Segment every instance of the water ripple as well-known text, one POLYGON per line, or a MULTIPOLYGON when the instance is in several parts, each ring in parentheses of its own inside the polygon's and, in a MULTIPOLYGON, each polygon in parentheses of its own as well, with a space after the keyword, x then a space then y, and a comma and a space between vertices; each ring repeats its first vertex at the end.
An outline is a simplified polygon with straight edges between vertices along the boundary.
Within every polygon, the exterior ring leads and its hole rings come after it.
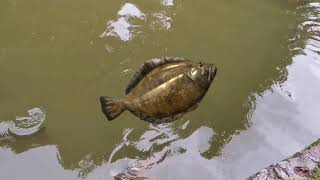
MULTIPOLYGON (((195 131, 189 136, 185 138, 181 138, 172 128, 172 124, 162 124, 154 126, 150 123, 149 130, 142 134, 138 141, 128 141, 127 136, 131 133, 133 129, 129 129, 125 131, 122 142, 118 145, 112 153, 110 157, 111 158, 115 155, 118 151, 126 146, 133 146, 137 150, 141 152, 146 152, 150 155, 146 158, 130 159, 128 158, 120 159, 114 162, 110 171, 111 175, 122 179, 126 179, 143 178, 148 177, 149 172, 155 167, 161 163, 165 162, 170 159, 176 156, 179 156, 184 154, 188 156, 196 156, 194 157, 202 156, 201 154, 207 151, 210 147, 211 140, 213 137, 214 133, 212 129, 207 127, 201 127, 195 131)), ((184 126, 187 126, 188 121, 187 121, 184 126)), ((110 158, 108 162, 112 162, 110 158)))
POLYGON ((40 130, 43 126, 46 118, 46 115, 44 111, 43 111, 39 108, 33 108, 27 111, 29 116, 21 117, 16 117, 16 119, 12 121, 4 121, 0 123, 0 139, 6 139, 15 137, 28 136, 32 135, 40 131, 40 130))

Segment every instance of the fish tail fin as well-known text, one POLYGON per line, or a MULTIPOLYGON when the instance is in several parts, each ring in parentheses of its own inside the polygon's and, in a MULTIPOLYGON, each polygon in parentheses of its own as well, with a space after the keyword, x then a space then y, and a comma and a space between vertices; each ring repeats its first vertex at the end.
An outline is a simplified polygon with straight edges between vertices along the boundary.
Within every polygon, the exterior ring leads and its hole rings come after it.
POLYGON ((116 100, 110 97, 105 96, 101 96, 100 99, 100 100, 102 111, 105 115, 109 121, 110 121, 116 118, 125 110, 125 105, 124 107, 123 101, 119 100, 116 100))

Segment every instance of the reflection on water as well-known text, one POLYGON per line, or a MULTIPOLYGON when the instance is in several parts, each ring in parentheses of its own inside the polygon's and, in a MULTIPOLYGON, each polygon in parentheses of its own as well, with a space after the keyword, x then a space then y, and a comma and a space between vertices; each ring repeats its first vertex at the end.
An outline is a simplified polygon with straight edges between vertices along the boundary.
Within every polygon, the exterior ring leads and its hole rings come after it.
MULTIPOLYGON (((148 31, 147 29, 149 28, 155 31, 158 30, 170 30, 173 20, 170 16, 168 10, 163 10, 160 12, 144 14, 135 4, 129 3, 125 3, 119 11, 117 12, 118 18, 117 20, 110 20, 107 24, 107 29, 99 36, 102 37, 113 36, 123 41, 128 41, 133 39, 136 35, 146 33, 143 31, 148 31)), ((165 6, 169 7, 174 5, 172 0, 165 0, 161 2, 165 6)))
POLYGON ((16 117, 16 119, 11 121, 4 121, 0 122, 0 142, 1 140, 2 139, 9 139, 15 137, 30 136, 40 131, 41 127, 42 128, 46 118, 46 114, 39 108, 33 108, 27 111, 29 116, 25 117, 16 117))
POLYGON ((143 19, 144 15, 145 16, 135 5, 130 3, 126 3, 120 10, 117 14, 120 16, 123 16, 127 18, 131 17, 135 17, 138 18, 143 19))
POLYGON ((127 41, 132 39, 133 38, 135 33, 138 33, 137 27, 139 27, 139 25, 134 25, 130 24, 130 21, 135 19, 139 19, 143 20, 145 15, 133 4, 129 3, 127 3, 117 12, 118 16, 119 16, 117 20, 112 20, 107 23, 107 29, 106 31, 102 33, 100 37, 109 36, 114 36, 119 38, 123 41, 127 41))
MULTIPOLYGON (((95 6, 91 12, 98 12, 84 15, 80 12, 76 17, 64 16, 60 19, 50 19, 49 29, 55 30, 55 44, 49 47, 54 53, 50 54, 43 46, 47 45, 51 36, 36 28, 42 25, 35 22, 33 31, 37 31, 37 37, 24 38, 29 32, 26 27, 29 23, 19 26, 18 41, 4 38, 4 42, 10 42, 1 51, 0 79, 3 86, 0 90, 0 107, 7 108, 2 117, 8 119, 12 109, 16 109, 20 102, 38 101, 45 105, 51 117, 45 133, 38 133, 18 141, 6 140, 0 142, 0 168, 1 178, 8 180, 37 179, 105 179, 143 177, 158 179, 241 179, 274 162, 282 159, 296 151, 300 150, 320 136, 319 112, 320 70, 320 3, 310 3, 291 9, 279 8, 280 3, 261 1, 254 3, 250 1, 232 2, 216 1, 212 4, 165 0, 157 2, 157 9, 152 2, 135 2, 125 3, 113 2, 115 9, 108 9, 112 14, 105 19, 105 10, 95 6), (155 125, 143 123, 126 114, 120 120, 105 123, 97 105, 98 94, 119 94, 122 86, 138 64, 150 57, 165 53, 201 58, 216 61, 222 70, 213 93, 209 93, 201 108, 184 119, 169 124, 155 125), (32 92, 42 87, 37 86, 28 92, 30 96, 18 96, 22 90, 18 88, 33 82, 42 82, 51 87, 42 91, 32 92), (79 29, 94 35, 97 49, 79 46, 76 44, 89 43, 92 37, 86 37, 77 43, 83 34, 76 35, 79 29), (34 47, 36 54, 26 61, 30 43, 44 43, 34 47), (94 81, 91 75, 104 68, 102 80, 94 81), (88 27, 76 24, 83 17, 89 19, 86 23, 88 27), (104 25, 106 19, 107 27, 101 38, 96 38, 104 25), (65 45, 62 36, 70 41, 71 46, 65 45), (53 26, 68 21, 56 30, 53 26), (92 82, 92 87, 84 88, 88 81, 92 82), (66 52, 65 48, 72 49, 75 53, 66 52), (122 82, 111 85, 110 80, 122 82), (37 81, 29 81, 41 77, 45 78, 37 81), (72 28, 72 33, 62 27, 72 28), (5 80, 12 76, 11 83, 5 80), (94 30, 95 23, 101 25, 94 30), (106 61, 104 50, 108 52, 106 61), (178 5, 181 11, 175 12, 178 5), (27 45, 21 44, 24 39, 27 45)), ((0 121, 0 137, 7 137, 7 129, 13 124, 8 121, 0 121)), ((50 11, 45 11, 46 18, 53 17, 50 11)), ((53 4, 62 10, 66 4, 53 4)), ((22 1, 17 1, 17 8, 21 6, 22 1)), ((9 34, 11 29, 4 26, 9 34)), ((21 121, 28 121, 28 116, 21 121)))
POLYGON ((133 129, 125 129, 123 133, 122 141, 117 145, 111 153, 109 157, 109 158, 108 162, 111 163, 112 161, 112 159, 117 152, 118 151, 123 147, 126 146, 130 145, 129 144, 129 140, 128 142, 127 136, 131 133, 133 129))
MULTIPOLYGON (((178 133, 173 130, 171 124, 154 125, 150 124, 149 130, 145 131, 137 141, 131 141, 127 139, 132 130, 125 130, 123 134, 123 139, 110 155, 109 163, 111 163, 107 168, 103 166, 98 168, 88 175, 88 177, 104 176, 105 177, 112 176, 126 179, 130 179, 139 177, 152 178, 153 176, 150 171, 161 164, 171 159, 187 157, 191 160, 195 158, 202 158, 201 154, 209 149, 211 140, 214 135, 213 129, 206 127, 201 127, 195 131, 189 136, 185 138, 181 138, 178 133), (112 157, 116 155, 118 151, 126 148, 139 150, 135 156, 135 157, 139 157, 141 153, 146 153, 146 157, 142 158, 132 159, 126 157, 112 162, 112 157), (102 172, 102 169, 110 171, 102 172), (104 175, 100 174, 104 172, 104 175)), ((182 131, 186 128, 187 124, 185 123, 182 131)))
POLYGON ((319 77, 316 75, 320 70, 319 64, 320 60, 319 52, 320 44, 319 37, 320 33, 320 24, 316 23, 320 20, 320 12, 319 3, 310 3, 297 8, 297 12, 302 14, 298 19, 298 27, 289 39, 290 44, 289 47, 292 58, 292 64, 286 67, 287 71, 285 81, 276 82, 267 90, 259 94, 254 93, 255 99, 255 108, 249 120, 251 121, 251 127, 236 136, 227 144, 218 160, 224 158, 220 163, 225 164, 234 170, 224 179, 239 179, 244 178, 273 163, 281 160, 304 148, 311 143, 320 137, 320 124, 318 120, 320 113, 317 109, 319 106, 320 96, 318 92, 320 89, 319 77), (245 171, 241 168, 235 168, 234 167, 247 166, 245 171))
POLYGON ((165 14, 167 13, 163 11, 164 12, 155 13, 151 14, 151 17, 149 17, 154 19, 151 23, 150 25, 151 29, 156 30, 170 30, 170 29, 172 25, 173 19, 165 14))
POLYGON ((162 4, 166 6, 173 6, 174 4, 173 0, 162 0, 162 4))
POLYGON ((9 129, 13 124, 13 122, 11 121, 4 121, 0 122, 0 141, 9 140, 11 139, 12 140, 14 139, 10 136, 8 131, 9 129))

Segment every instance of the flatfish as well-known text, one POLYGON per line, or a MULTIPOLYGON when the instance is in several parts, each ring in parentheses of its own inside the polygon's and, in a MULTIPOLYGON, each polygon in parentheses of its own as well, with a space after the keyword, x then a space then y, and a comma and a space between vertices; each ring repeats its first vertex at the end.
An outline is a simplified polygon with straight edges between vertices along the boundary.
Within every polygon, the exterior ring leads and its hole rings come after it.
POLYGON ((196 108, 205 95, 216 75, 217 69, 216 65, 205 63, 195 63, 190 60, 178 57, 163 57, 149 60, 142 64, 129 83, 125 91, 126 96, 120 99, 116 99, 101 95, 100 100, 102 111, 110 121, 118 117, 122 112, 127 110, 141 119, 153 123, 164 123, 172 121, 180 117, 184 114, 196 108))

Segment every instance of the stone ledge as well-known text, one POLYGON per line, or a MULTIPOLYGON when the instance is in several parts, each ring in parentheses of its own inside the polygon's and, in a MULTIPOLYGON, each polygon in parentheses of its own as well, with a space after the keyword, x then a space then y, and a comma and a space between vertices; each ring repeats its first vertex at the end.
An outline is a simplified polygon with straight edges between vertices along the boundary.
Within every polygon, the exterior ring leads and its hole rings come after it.
POLYGON ((247 178, 246 180, 265 180, 288 179, 310 179, 317 168, 320 167, 320 139, 319 139, 304 150, 300 152, 296 153, 290 157, 278 163, 273 164, 261 170, 255 174, 247 178))

